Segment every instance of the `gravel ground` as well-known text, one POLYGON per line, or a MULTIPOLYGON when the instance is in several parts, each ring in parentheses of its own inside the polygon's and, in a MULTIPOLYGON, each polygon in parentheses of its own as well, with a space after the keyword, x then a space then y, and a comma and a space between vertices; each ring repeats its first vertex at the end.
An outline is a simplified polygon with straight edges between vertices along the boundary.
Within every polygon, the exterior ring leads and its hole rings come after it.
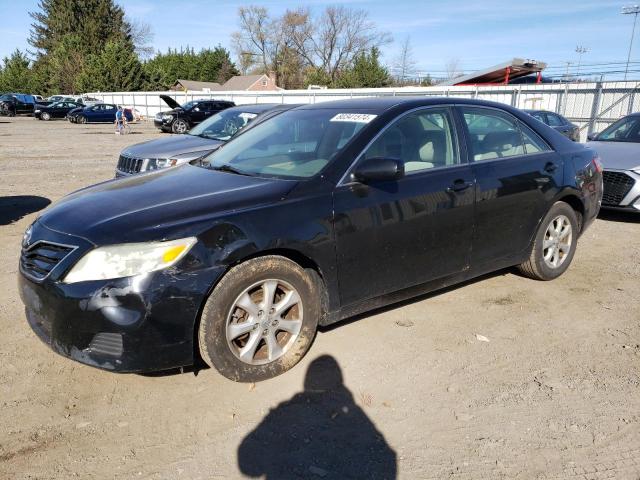
POLYGON ((127 144, 161 136, 149 125, 135 125, 131 136, 115 136, 110 125, 73 125, 63 121, 40 122, 30 118, 0 118, 0 269, 0 479, 90 479, 365 478, 546 479, 640 479, 640 215, 604 214, 581 238, 573 264, 566 274, 554 282, 536 282, 507 271, 360 317, 320 333, 307 357, 293 370, 273 380, 254 385, 232 383, 211 370, 148 376, 111 374, 54 355, 28 328, 15 285, 21 234, 37 213, 31 211, 76 189, 112 178, 118 152, 127 144), (28 202, 12 196, 34 196, 28 202))

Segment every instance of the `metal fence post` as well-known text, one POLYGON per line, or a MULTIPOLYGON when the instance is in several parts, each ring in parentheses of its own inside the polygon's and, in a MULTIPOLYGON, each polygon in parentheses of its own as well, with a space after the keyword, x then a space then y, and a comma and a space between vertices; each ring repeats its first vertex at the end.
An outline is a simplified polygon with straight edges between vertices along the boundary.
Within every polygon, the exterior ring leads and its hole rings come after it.
POLYGON ((628 105, 627 114, 632 114, 635 100, 635 89, 633 89, 629 95, 629 100, 628 105))
POLYGON ((594 132, 595 125, 599 109, 602 91, 603 86, 601 82, 596 83, 596 90, 593 101, 591 111, 588 129, 588 135, 594 132))

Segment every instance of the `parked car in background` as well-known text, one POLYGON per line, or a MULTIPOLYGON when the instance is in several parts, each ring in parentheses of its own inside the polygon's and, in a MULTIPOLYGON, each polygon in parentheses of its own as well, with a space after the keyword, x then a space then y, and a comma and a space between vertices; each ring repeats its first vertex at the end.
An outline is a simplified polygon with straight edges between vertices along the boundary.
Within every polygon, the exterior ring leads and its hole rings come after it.
POLYGON ((544 110, 523 110, 527 113, 574 141, 578 142, 580 139, 580 134, 579 127, 571 122, 561 115, 556 113, 544 110))
POLYGON ((120 371, 159 370, 193 364, 199 357, 232 380, 252 382, 274 377, 293 367, 309 349, 318 328, 372 309, 514 265, 532 279, 551 280, 564 273, 572 262, 579 237, 598 214, 602 191, 601 169, 594 151, 565 137, 528 115, 506 105, 469 99, 384 97, 319 103, 289 110, 249 128, 197 165, 191 164, 95 185, 67 196, 43 212, 25 232, 19 264, 19 289, 29 324, 45 343, 62 355, 99 368, 120 371))
POLYGON ((60 101, 47 105, 36 104, 34 112, 35 118, 47 121, 53 118, 65 118, 70 111, 78 108, 82 108, 83 106, 75 102, 69 101, 60 101))
POLYGON ((618 209, 635 212, 640 212, 640 113, 635 113, 619 120, 600 133, 589 134, 587 145, 597 151, 603 163, 604 194, 602 204, 603 208, 618 209))
POLYGON ((154 125, 162 131, 180 134, 185 133, 193 127, 211 116, 227 108, 235 106, 234 102, 218 100, 194 100, 181 105, 168 95, 160 95, 160 97, 172 110, 156 113, 154 120, 154 125))
POLYGON ((10 116, 14 116, 20 114, 33 114, 35 103, 35 97, 32 95, 16 93, 7 93, 0 96, 0 114, 10 116))
MULTIPOLYGON (((115 116, 118 107, 114 104, 97 104, 92 106, 73 109, 67 115, 67 119, 73 123, 78 123, 82 124, 87 123, 111 123, 115 121, 115 116)), ((126 119, 130 122, 133 121, 133 116, 130 110, 125 109, 124 111, 126 119)))
POLYGON ((246 128, 299 105, 281 104, 254 104, 228 108, 212 116, 195 127, 185 134, 166 137, 136 144, 125 148, 120 154, 117 165, 115 175, 119 177, 146 172, 179 165, 204 157, 238 134, 246 128))

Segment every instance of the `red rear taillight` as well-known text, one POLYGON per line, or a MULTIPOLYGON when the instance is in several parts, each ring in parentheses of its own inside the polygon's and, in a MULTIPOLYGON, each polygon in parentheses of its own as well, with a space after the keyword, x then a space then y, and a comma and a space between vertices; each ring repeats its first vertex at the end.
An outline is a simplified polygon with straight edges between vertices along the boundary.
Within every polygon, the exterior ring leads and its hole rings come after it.
POLYGON ((593 159, 592 162, 595 168, 596 172, 601 173, 603 172, 603 168, 599 158, 596 154, 593 159))

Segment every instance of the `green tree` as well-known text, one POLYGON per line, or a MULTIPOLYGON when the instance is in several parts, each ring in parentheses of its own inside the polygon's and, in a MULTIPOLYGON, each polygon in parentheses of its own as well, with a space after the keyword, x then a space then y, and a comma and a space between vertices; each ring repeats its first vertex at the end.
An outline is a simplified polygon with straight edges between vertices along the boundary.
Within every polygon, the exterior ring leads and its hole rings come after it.
POLYGON ((134 47, 131 36, 131 27, 125 19, 123 8, 111 0, 40 0, 38 4, 39 11, 29 13, 34 21, 31 27, 29 42, 36 50, 38 57, 51 55, 67 35, 75 35, 82 40, 82 54, 99 54, 108 41, 120 41, 129 49, 134 52, 134 47))
POLYGON ((389 86, 392 80, 386 67, 379 62, 380 50, 376 47, 372 47, 369 52, 363 52, 357 55, 354 61, 353 67, 345 71, 341 72, 334 86, 341 88, 377 88, 389 86))
POLYGON ((85 67, 79 76, 77 84, 81 91, 131 91, 140 90, 145 82, 142 64, 126 43, 121 41, 109 41, 101 53, 89 55, 85 67))
POLYGON ((31 63, 26 54, 19 50, 15 50, 10 57, 3 58, 3 64, 0 70, 0 91, 5 91, 31 93, 37 91, 36 80, 33 70, 31 67, 31 63))
POLYGON ((48 57, 46 61, 41 62, 41 71, 44 75, 42 81, 44 89, 48 92, 52 91, 68 93, 74 93, 79 91, 77 82, 85 67, 85 63, 86 55, 82 53, 83 47, 82 40, 79 36, 70 34, 64 36, 48 57))
POLYGON ((170 49, 165 53, 161 53, 145 63, 144 67, 147 80, 147 88, 169 88, 178 79, 183 79, 223 83, 234 75, 239 73, 231 60, 229 52, 220 45, 213 49, 204 49, 197 53, 190 47, 179 51, 170 49))

